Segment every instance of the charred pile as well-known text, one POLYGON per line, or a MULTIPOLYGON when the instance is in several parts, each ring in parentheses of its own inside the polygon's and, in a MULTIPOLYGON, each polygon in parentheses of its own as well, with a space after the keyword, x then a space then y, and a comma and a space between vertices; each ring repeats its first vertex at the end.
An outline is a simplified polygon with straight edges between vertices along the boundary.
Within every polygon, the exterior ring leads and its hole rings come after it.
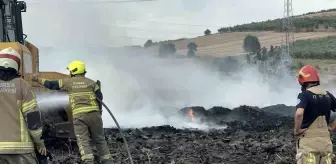
POLYGON ((221 107, 214 107, 206 111, 203 107, 194 107, 184 108, 180 110, 180 114, 185 116, 187 120, 189 116, 190 117, 194 117, 199 119, 201 123, 212 123, 218 125, 225 125, 230 127, 234 127, 236 129, 247 131, 252 131, 261 132, 271 130, 275 130, 279 127, 287 127, 292 128, 293 124, 291 121, 291 117, 286 116, 285 112, 288 112, 288 109, 291 109, 293 107, 281 106, 275 106, 278 112, 278 113, 273 112, 273 108, 262 108, 247 106, 240 106, 240 107, 232 109, 225 108, 221 107), (284 114, 281 113, 283 110, 284 114))
MULTIPOLYGON (((216 107, 206 110, 202 107, 193 107, 181 109, 180 114, 191 121, 196 121, 198 118, 203 123, 225 126, 227 128, 219 129, 210 129, 206 131, 194 129, 179 129, 169 126, 147 127, 139 129, 124 129, 123 131, 126 136, 128 142, 133 156, 134 162, 138 164, 144 164, 153 163, 157 164, 174 163, 194 164, 203 163, 223 163, 231 164, 248 163, 252 164, 271 163, 295 163, 295 140, 293 136, 293 119, 285 114, 282 116, 280 111, 289 111, 294 108, 280 105, 266 108, 261 108, 246 106, 241 106, 232 110, 221 107, 216 107), (194 118, 192 120, 191 113, 194 118)), ((58 142, 48 144, 47 146, 53 155, 55 163, 75 163, 79 161, 79 155, 74 142, 70 143, 64 141, 64 143, 58 142)), ((128 163, 127 154, 117 129, 105 129, 106 138, 109 144, 111 152, 116 163, 128 163)))

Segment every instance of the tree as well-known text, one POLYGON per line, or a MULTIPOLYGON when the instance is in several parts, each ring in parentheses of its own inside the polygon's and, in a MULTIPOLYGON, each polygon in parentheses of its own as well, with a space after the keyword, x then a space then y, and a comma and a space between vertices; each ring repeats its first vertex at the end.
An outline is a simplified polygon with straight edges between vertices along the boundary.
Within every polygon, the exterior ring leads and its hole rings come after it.
POLYGON ((229 56, 224 58, 218 59, 218 61, 219 71, 228 74, 239 71, 240 64, 239 61, 235 58, 231 56, 229 56))
POLYGON ((194 42, 190 42, 187 46, 188 50, 188 52, 187 56, 190 57, 196 56, 195 55, 195 51, 197 51, 197 47, 198 47, 194 42))
POLYGON ((176 49, 175 44, 171 43, 168 43, 168 48, 170 51, 169 50, 170 54, 172 54, 176 53, 176 49))
POLYGON ((259 61, 262 60, 262 55, 260 51, 261 50, 257 50, 257 52, 255 53, 257 53, 255 57, 257 61, 258 59, 259 61))
POLYGON ((247 35, 244 40, 243 47, 246 52, 251 53, 256 53, 261 48, 259 40, 256 36, 248 35, 247 35))
POLYGON ((264 47, 262 49, 262 55, 261 60, 266 61, 268 58, 267 53, 267 49, 268 48, 264 47))
POLYGON ((159 55, 162 56, 173 55, 176 51, 175 45, 172 43, 164 43, 160 45, 159 51, 159 55))
POLYGON ((248 54, 246 54, 245 58, 247 63, 250 64, 251 64, 251 56, 248 54))
POLYGON ((205 35, 210 35, 211 33, 212 32, 208 29, 207 28, 204 32, 205 35))
POLYGON ((329 28, 329 26, 328 22, 324 22, 324 28, 327 29, 329 28))
POLYGON ((155 44, 153 42, 152 40, 147 40, 145 44, 144 45, 145 48, 147 48, 155 44))
POLYGON ((270 49, 267 55, 270 57, 273 57, 275 54, 274 50, 275 51, 273 44, 272 46, 271 44, 270 49))

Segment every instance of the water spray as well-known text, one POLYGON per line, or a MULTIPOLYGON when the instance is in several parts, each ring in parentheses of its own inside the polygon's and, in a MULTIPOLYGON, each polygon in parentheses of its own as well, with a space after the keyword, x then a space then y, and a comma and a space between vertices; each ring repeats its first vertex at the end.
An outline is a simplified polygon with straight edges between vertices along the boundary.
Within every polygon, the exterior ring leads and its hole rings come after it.
MULTIPOLYGON (((125 148, 127 152, 131 164, 134 164, 131 154, 127 141, 120 127, 118 122, 111 111, 103 101, 97 97, 96 96, 96 100, 100 102, 108 112, 114 121, 117 126, 118 129, 121 135, 124 142, 125 148)), ((100 82, 98 79, 97 83, 100 87, 100 82)))
POLYGON ((111 111, 106 105, 103 101, 98 98, 96 98, 104 107, 108 112, 114 121, 117 126, 118 129, 121 135, 124 142, 125 148, 127 150, 128 156, 130 160, 130 163, 133 164, 134 164, 131 154, 130 149, 129 149, 127 141, 120 127, 118 122, 111 111))

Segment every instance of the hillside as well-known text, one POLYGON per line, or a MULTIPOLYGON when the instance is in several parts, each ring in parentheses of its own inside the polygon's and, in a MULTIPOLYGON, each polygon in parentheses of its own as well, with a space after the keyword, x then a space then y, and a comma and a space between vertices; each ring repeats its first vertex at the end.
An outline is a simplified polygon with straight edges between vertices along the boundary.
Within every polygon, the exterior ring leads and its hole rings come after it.
MULTIPOLYGON (((160 43, 165 43, 169 42, 174 43, 178 54, 186 55, 188 50, 187 45, 191 42, 195 42, 197 46, 196 56, 214 56, 219 57, 223 56, 244 54, 243 45, 243 39, 249 34, 258 37, 262 47, 268 48, 272 45, 275 46, 279 46, 282 42, 284 34, 282 27, 282 19, 277 19, 259 22, 255 22, 229 27, 224 27, 217 30, 219 32, 211 35, 195 37, 197 38, 182 39, 170 41, 162 41, 154 43, 149 49, 154 52, 158 52, 160 43)), ((306 51, 304 47, 309 47, 311 45, 302 40, 325 38, 329 36, 336 36, 336 9, 329 9, 316 12, 310 12, 305 14, 294 16, 293 20, 293 24, 295 27, 295 41, 299 40, 301 41, 295 44, 300 47, 298 54, 299 58, 308 58, 312 55, 305 55, 308 53, 315 53, 316 51, 306 51)), ((319 54, 327 52, 328 53, 333 54, 333 49, 324 49, 324 51, 319 52, 319 54)), ((314 59, 323 59, 320 54, 319 57, 314 57, 314 59)), ((334 45, 334 43, 328 42, 324 43, 334 45)), ((325 45, 322 47, 327 47, 330 45, 325 45)), ((323 43, 319 41, 315 41, 318 43, 323 43)))
POLYGON ((317 17, 331 17, 336 16, 336 11, 329 11, 327 12, 321 12, 310 14, 298 16, 299 17, 310 17, 308 18, 317 17))
MULTIPOLYGON (((317 12, 312 12, 301 15, 294 16, 292 19, 293 20, 292 22, 296 32, 303 32, 326 31, 335 31, 336 25, 336 9, 330 9, 328 10, 324 10, 317 12)), ((262 21, 260 22, 255 22, 238 25, 237 25, 230 27, 223 27, 217 30, 219 32, 217 33, 234 32, 257 31, 275 31, 280 32, 284 31, 282 24, 283 24, 283 20, 282 18, 278 18, 278 19, 262 21)))
POLYGON ((336 14, 336 10, 334 7, 333 9, 323 10, 315 12, 311 12, 304 14, 298 16, 308 17, 321 16, 335 16, 336 14))
MULTIPOLYGON (((195 42, 198 46, 196 53, 197 56, 218 56, 216 57, 235 55, 239 55, 244 53, 243 46, 243 40, 246 35, 250 34, 258 37, 261 45, 267 48, 271 45, 276 46, 281 44, 282 40, 283 33, 275 32, 267 31, 269 32, 234 32, 228 33, 216 34, 205 36, 201 36, 196 38, 192 38, 187 40, 171 41, 174 43, 177 50, 177 53, 181 54, 186 55, 188 50, 187 45, 191 42, 195 42)), ((295 40, 304 40, 308 39, 321 38, 329 36, 336 36, 336 32, 304 32, 302 33, 295 33, 295 40)), ((150 47, 151 50, 158 52, 159 44, 154 46, 150 47)))

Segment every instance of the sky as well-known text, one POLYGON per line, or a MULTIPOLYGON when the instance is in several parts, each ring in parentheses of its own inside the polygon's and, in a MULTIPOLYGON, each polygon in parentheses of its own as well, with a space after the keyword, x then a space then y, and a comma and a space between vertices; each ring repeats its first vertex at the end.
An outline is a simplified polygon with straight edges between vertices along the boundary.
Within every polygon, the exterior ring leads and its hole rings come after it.
MULTIPOLYGON (((161 0, 140 2, 114 3, 121 0, 99 0, 93 1, 55 0, 26 0, 28 7, 27 12, 23 14, 24 31, 28 35, 28 39, 41 46, 51 47, 55 45, 69 46, 70 45, 85 45, 96 46, 100 45, 113 46, 136 45, 143 45, 147 39, 151 39, 155 41, 188 37, 195 37, 203 35, 204 30, 208 28, 216 33, 218 28, 256 21, 278 18, 283 16, 283 0, 208 0, 161 0), (101 3, 96 3, 99 1, 106 1, 101 3)), ((293 0, 293 15, 330 8, 336 5, 336 0, 293 0)))

